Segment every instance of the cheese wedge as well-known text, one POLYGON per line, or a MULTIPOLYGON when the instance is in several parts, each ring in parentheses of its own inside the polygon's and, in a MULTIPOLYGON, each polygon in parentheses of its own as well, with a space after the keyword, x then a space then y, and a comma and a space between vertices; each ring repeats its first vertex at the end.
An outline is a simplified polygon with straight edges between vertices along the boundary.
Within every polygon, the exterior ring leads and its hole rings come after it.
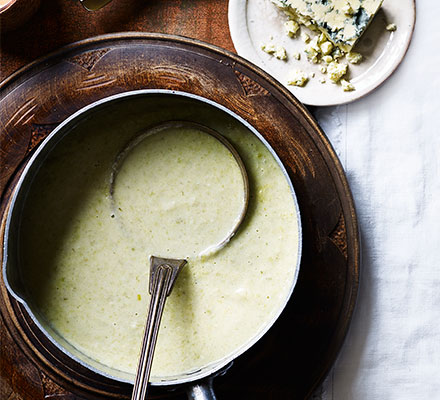
POLYGON ((294 20, 308 27, 313 30, 321 31, 333 44, 345 52, 349 52, 365 31, 375 15, 381 7, 383 0, 272 0, 274 4, 284 11, 294 20))

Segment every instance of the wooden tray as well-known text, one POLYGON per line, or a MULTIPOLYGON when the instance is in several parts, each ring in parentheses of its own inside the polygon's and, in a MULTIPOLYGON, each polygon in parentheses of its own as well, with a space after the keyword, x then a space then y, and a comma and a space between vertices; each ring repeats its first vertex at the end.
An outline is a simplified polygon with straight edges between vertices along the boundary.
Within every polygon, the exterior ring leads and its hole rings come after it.
MULTIPOLYGON (((122 91, 150 88, 161 88, 189 92, 212 100, 236 112, 264 135, 283 161, 295 187, 302 217, 303 233, 303 255, 299 280, 288 306, 270 332, 249 351, 239 358, 225 375, 216 379, 215 386, 220 399, 301 399, 309 397, 328 371, 336 357, 347 331, 355 303, 359 279, 359 237, 353 201, 341 166, 328 140, 305 108, 281 85, 258 68, 237 56, 219 48, 193 40, 160 34, 125 33, 102 36, 78 42, 29 65, 11 76, 0 85, 1 212, 4 217, 11 193, 23 167, 34 149, 58 123, 77 110, 94 101, 122 91)), ((42 337, 22 307, 9 296, 2 280, 0 288, 1 336, 1 398, 40 400, 48 398, 81 399, 129 398, 130 386, 102 379, 79 368, 67 368, 62 355, 56 353, 50 343, 42 337)), ((153 395, 160 397, 185 398, 178 393, 155 389, 153 395)))

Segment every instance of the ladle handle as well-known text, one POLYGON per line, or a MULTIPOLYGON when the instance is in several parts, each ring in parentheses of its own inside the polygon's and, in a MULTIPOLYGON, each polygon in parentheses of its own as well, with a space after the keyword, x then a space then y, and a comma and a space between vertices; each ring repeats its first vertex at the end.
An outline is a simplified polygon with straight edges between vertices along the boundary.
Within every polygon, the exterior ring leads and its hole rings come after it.
POLYGON ((152 256, 150 260, 150 292, 151 296, 147 320, 144 333, 141 351, 134 387, 132 394, 132 400, 144 400, 146 397, 150 373, 161 319, 162 316, 166 298, 170 293, 175 280, 181 268, 186 264, 185 260, 162 259, 157 257, 152 256))

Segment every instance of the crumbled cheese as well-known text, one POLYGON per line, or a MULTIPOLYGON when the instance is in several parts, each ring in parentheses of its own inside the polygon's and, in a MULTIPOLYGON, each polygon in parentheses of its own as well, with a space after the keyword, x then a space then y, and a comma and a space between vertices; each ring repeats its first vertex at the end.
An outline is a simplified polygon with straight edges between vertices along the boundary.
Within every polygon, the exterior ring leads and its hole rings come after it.
POLYGON ((307 83, 309 79, 304 71, 298 70, 292 72, 287 82, 289 86, 290 85, 301 87, 302 87, 307 83))
POLYGON ((299 25, 296 21, 292 20, 289 20, 284 23, 284 29, 286 33, 289 37, 295 37, 297 32, 299 29, 299 25))
POLYGON ((333 48, 333 44, 329 41, 324 41, 324 42, 320 44, 321 53, 325 56, 330 54, 333 48))
POLYGON ((345 53, 343 53, 340 49, 336 47, 333 51, 332 53, 332 57, 335 59, 341 58, 345 53))
POLYGON ((273 44, 274 43, 269 43, 267 44, 262 44, 261 47, 262 50, 280 60, 287 60, 287 54, 285 48, 281 46, 273 44))
POLYGON ((318 42, 319 44, 323 43, 327 41, 327 37, 322 33, 321 33, 318 38, 318 42))
POLYGON ((301 33, 301 37, 304 42, 304 43, 308 43, 310 41, 310 37, 307 33, 303 32, 301 33))
MULTIPOLYGON (((300 35, 305 44, 304 51, 309 62, 319 64, 319 71, 323 74, 328 74, 330 81, 340 84, 344 91, 351 91, 356 89, 347 79, 341 79, 348 73, 348 64, 341 62, 343 57, 351 64, 357 64, 361 62, 363 57, 360 53, 352 52, 352 48, 379 9, 383 0, 271 0, 276 5, 290 18, 284 25, 287 34, 292 37, 296 36, 301 24, 312 30, 313 35, 310 35, 303 30, 300 35)), ((290 85, 303 86, 309 79, 304 74, 305 80, 296 78, 301 75, 302 71, 297 71, 289 81, 290 85)), ((390 24, 385 28, 391 32, 396 29, 396 24, 390 24)), ((300 60, 300 53, 293 53, 290 57, 300 60)), ((321 78, 320 82, 325 83, 326 79, 321 78)), ((314 73, 310 73, 309 78, 314 77, 314 73)))
POLYGON ((327 70, 330 80, 331 80, 335 83, 337 83, 347 72, 347 68, 348 68, 347 64, 335 62, 336 61, 329 63, 327 70))
POLYGON ((361 60, 362 62, 363 57, 360 53, 352 52, 350 52, 346 54, 346 58, 349 63, 354 64, 358 64, 361 60))
POLYGON ((305 50, 304 50, 309 60, 310 61, 314 63, 318 63, 319 60, 318 57, 321 53, 321 49, 319 46, 318 41, 318 37, 316 36, 305 46, 305 50))
POLYGON ((392 32, 392 31, 396 31, 397 29, 397 28, 396 24, 392 23, 390 25, 389 23, 386 27, 386 30, 392 32))
POLYGON ((309 78, 314 78, 315 77, 315 73, 314 72, 310 72, 309 74, 309 78))
POLYGON ((355 90, 355 88, 353 84, 352 84, 348 81, 344 79, 341 79, 340 82, 343 89, 343 90, 347 92, 355 90))

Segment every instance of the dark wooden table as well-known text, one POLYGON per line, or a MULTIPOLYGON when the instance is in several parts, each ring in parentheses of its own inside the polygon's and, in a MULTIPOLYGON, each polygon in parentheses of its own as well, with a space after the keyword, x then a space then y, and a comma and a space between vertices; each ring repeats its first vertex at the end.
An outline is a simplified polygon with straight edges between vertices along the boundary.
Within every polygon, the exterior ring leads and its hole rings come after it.
MULTIPOLYGON (((40 7, 27 23, 17 30, 2 34, 0 44, 0 80, 4 80, 15 71, 38 58, 57 50, 64 45, 101 34, 131 31, 169 33, 198 39, 235 52, 228 29, 227 12, 228 0, 115 0, 100 11, 89 13, 75 0, 42 0, 40 7)), ((304 192, 304 204, 310 194, 314 201, 309 202, 312 217, 305 227, 316 240, 304 247, 303 260, 312 259, 295 294, 297 304, 306 304, 304 314, 298 314, 295 323, 302 324, 307 320, 313 334, 303 338, 317 343, 315 351, 317 358, 309 357, 308 364, 326 361, 326 371, 334 360, 348 326, 353 309, 357 291, 359 272, 359 246, 356 219, 348 187, 329 143, 318 135, 313 139, 317 144, 313 154, 305 152, 304 160, 315 157, 321 159, 319 169, 334 178, 337 184, 334 188, 327 177, 323 184, 327 185, 335 202, 320 203, 326 199, 320 192, 322 185, 304 192), (312 286, 317 291, 315 300, 310 302, 308 289, 312 286), (326 229, 316 231, 318 220, 326 219, 326 229), (331 275, 331 279, 319 281, 319 276, 331 275), (324 357, 330 342, 335 344, 324 357), (325 315, 329 324, 322 324, 325 315), (333 208, 327 214, 326 208, 333 208), (313 308, 315 314, 308 312, 313 308)), ((59 385, 33 363, 31 354, 21 351, 26 345, 19 343, 20 335, 13 331, 11 319, 20 314, 15 305, 3 300, 8 296, 4 287, 0 286, 0 400, 41 400, 46 399, 77 400, 81 399, 59 385)), ((230 383, 223 381, 223 398, 249 398, 250 392, 253 399, 288 398, 280 394, 295 378, 280 364, 270 369, 271 379, 252 382, 252 387, 241 388, 241 372, 238 368, 230 383)), ((31 152, 34 147, 55 123, 37 126, 32 132, 32 138, 27 151, 31 152)), ((2 183, 0 212, 3 216, 10 190, 3 190, 8 179, 0 179, 2 183)), ((19 147, 14 136, 5 129, 0 132, 0 139, 12 143, 9 148, 19 147)), ((263 346, 268 353, 277 346, 276 337, 267 337, 263 346)), ((255 359, 253 364, 246 364, 249 374, 258 373, 260 359, 255 359)), ((289 328, 291 322, 282 317, 278 323, 289 328)), ((8 153, 0 147, 0 161, 5 160, 8 153)), ((246 79, 241 82, 244 88, 250 83, 246 79)), ((245 79, 236 70, 236 79, 245 79)), ((248 86, 251 97, 255 86, 248 86)), ((0 129, 6 123, 0 119, 0 129)), ((0 162, 2 166, 8 166, 8 162, 0 162)), ((310 176, 307 181, 315 181, 314 177, 310 176)), ((291 360, 286 358, 285 363, 290 364, 291 360)), ((5 170, 1 170, 0 174, 6 175, 5 170)), ((20 117, 22 123, 26 117, 20 117)), ((26 108, 21 108, 27 114, 26 108)))
POLYGON ((0 81, 16 70, 39 57, 47 54, 67 44, 100 34, 129 31, 169 33, 180 35, 202 40, 234 52, 233 46, 229 33, 227 17, 227 0, 114 0, 99 11, 87 12, 77 0, 42 0, 40 7, 27 23, 14 31, 2 34, 0 45, 0 81))

